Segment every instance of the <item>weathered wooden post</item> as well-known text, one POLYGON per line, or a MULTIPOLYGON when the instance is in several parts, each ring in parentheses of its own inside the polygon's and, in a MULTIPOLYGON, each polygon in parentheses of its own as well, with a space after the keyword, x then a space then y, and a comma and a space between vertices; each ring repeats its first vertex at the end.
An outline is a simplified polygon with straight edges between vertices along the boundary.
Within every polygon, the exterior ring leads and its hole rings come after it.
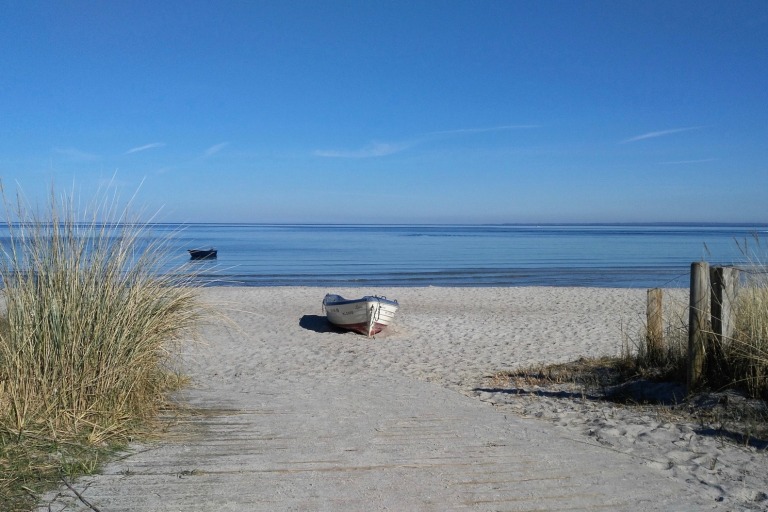
POLYGON ((664 348, 663 331, 663 294, 662 289, 657 288, 647 290, 647 309, 646 313, 647 319, 646 346, 647 354, 649 361, 654 362, 660 361, 663 355, 664 348))
POLYGON ((722 344, 726 340, 732 337, 735 329, 733 316, 734 304, 737 298, 739 281, 739 269, 732 267, 713 267, 710 272, 712 290, 711 297, 711 314, 712 330, 718 344, 722 344))
POLYGON ((696 262, 691 265, 689 315, 688 363, 687 372, 687 390, 689 394, 699 387, 701 383, 704 364, 709 315, 710 284, 709 279, 709 265, 705 262, 696 262))

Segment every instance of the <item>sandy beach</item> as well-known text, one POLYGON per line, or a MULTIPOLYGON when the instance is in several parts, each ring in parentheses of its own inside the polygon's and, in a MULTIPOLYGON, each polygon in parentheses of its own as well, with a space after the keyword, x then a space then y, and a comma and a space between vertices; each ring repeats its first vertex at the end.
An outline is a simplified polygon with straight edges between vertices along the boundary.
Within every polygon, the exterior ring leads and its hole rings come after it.
POLYGON ((489 385, 494 374, 534 365, 569 362, 582 357, 617 355, 627 335, 638 338, 645 313, 646 289, 560 288, 453 288, 327 289, 298 287, 202 289, 203 298, 226 314, 230 322, 215 320, 203 327, 201 343, 185 343, 182 365, 192 384, 176 398, 193 411, 178 418, 166 436, 155 443, 134 446, 99 475, 83 478, 72 484, 79 497, 66 487, 46 495, 39 510, 159 511, 290 510, 763 510, 768 509, 768 457, 763 446, 744 446, 717 434, 710 426, 681 422, 653 411, 558 395, 516 394, 489 385), (374 293, 398 300, 401 306, 393 325, 373 339, 329 327, 320 304, 327 291, 351 297, 374 293))

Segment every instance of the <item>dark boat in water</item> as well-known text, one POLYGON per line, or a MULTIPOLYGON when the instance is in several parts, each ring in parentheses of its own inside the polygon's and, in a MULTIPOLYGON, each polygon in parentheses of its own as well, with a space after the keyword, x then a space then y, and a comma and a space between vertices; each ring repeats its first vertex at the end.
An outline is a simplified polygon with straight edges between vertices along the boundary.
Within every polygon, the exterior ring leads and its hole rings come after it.
POLYGON ((198 260, 213 259, 217 258, 217 250, 213 248, 209 249, 192 249, 188 250, 190 255, 190 259, 194 260, 198 260))

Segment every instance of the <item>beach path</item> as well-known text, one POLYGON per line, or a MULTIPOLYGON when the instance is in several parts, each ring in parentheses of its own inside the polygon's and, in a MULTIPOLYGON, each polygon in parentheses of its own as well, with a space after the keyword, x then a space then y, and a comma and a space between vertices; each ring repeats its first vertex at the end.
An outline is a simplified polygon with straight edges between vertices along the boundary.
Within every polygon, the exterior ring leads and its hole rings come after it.
MULTIPOLYGON (((470 396, 472 386, 484 373, 540 354, 522 355, 527 341, 515 337, 553 335, 559 328, 538 315, 552 296, 533 297, 527 320, 520 311, 511 327, 478 314, 456 319, 458 296, 438 307, 441 292, 431 289, 393 290, 388 294, 401 300, 402 309, 391 332, 372 340, 356 334, 336 332, 324 323, 319 305, 325 291, 311 288, 205 290, 208 300, 227 304, 234 324, 216 323, 205 327, 206 343, 188 346, 185 363, 195 383, 179 397, 192 411, 180 416, 166 437, 153 444, 138 445, 98 475, 82 478, 72 484, 87 502, 103 511, 326 511, 567 510, 719 510, 719 504, 692 484, 669 478, 656 464, 565 433, 547 422, 513 415, 470 396), (451 317, 458 323, 452 330, 444 330, 451 317)), ((564 358, 600 349, 610 335, 589 327, 593 340, 571 340, 555 353, 564 358)), ((45 496, 40 509, 93 510, 66 488, 45 496)), ((508 292, 498 311, 513 311, 516 292, 508 292)), ((605 324, 620 321, 605 310, 605 324)), ((494 293, 490 291, 454 291, 444 293, 494 293)))

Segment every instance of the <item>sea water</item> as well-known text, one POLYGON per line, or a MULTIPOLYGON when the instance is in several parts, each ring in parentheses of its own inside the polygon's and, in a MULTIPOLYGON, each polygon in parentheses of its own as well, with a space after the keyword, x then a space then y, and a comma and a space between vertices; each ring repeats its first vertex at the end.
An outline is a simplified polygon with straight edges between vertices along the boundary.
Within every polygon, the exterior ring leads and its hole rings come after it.
POLYGON ((690 264, 701 260, 720 265, 749 266, 765 251, 759 236, 768 236, 768 225, 425 225, 367 225, 161 224, 150 227, 149 236, 171 236, 178 261, 188 257, 187 249, 216 247, 218 259, 188 262, 204 284, 251 286, 349 286, 369 288, 383 286, 585 286, 612 287, 688 287, 690 264))

